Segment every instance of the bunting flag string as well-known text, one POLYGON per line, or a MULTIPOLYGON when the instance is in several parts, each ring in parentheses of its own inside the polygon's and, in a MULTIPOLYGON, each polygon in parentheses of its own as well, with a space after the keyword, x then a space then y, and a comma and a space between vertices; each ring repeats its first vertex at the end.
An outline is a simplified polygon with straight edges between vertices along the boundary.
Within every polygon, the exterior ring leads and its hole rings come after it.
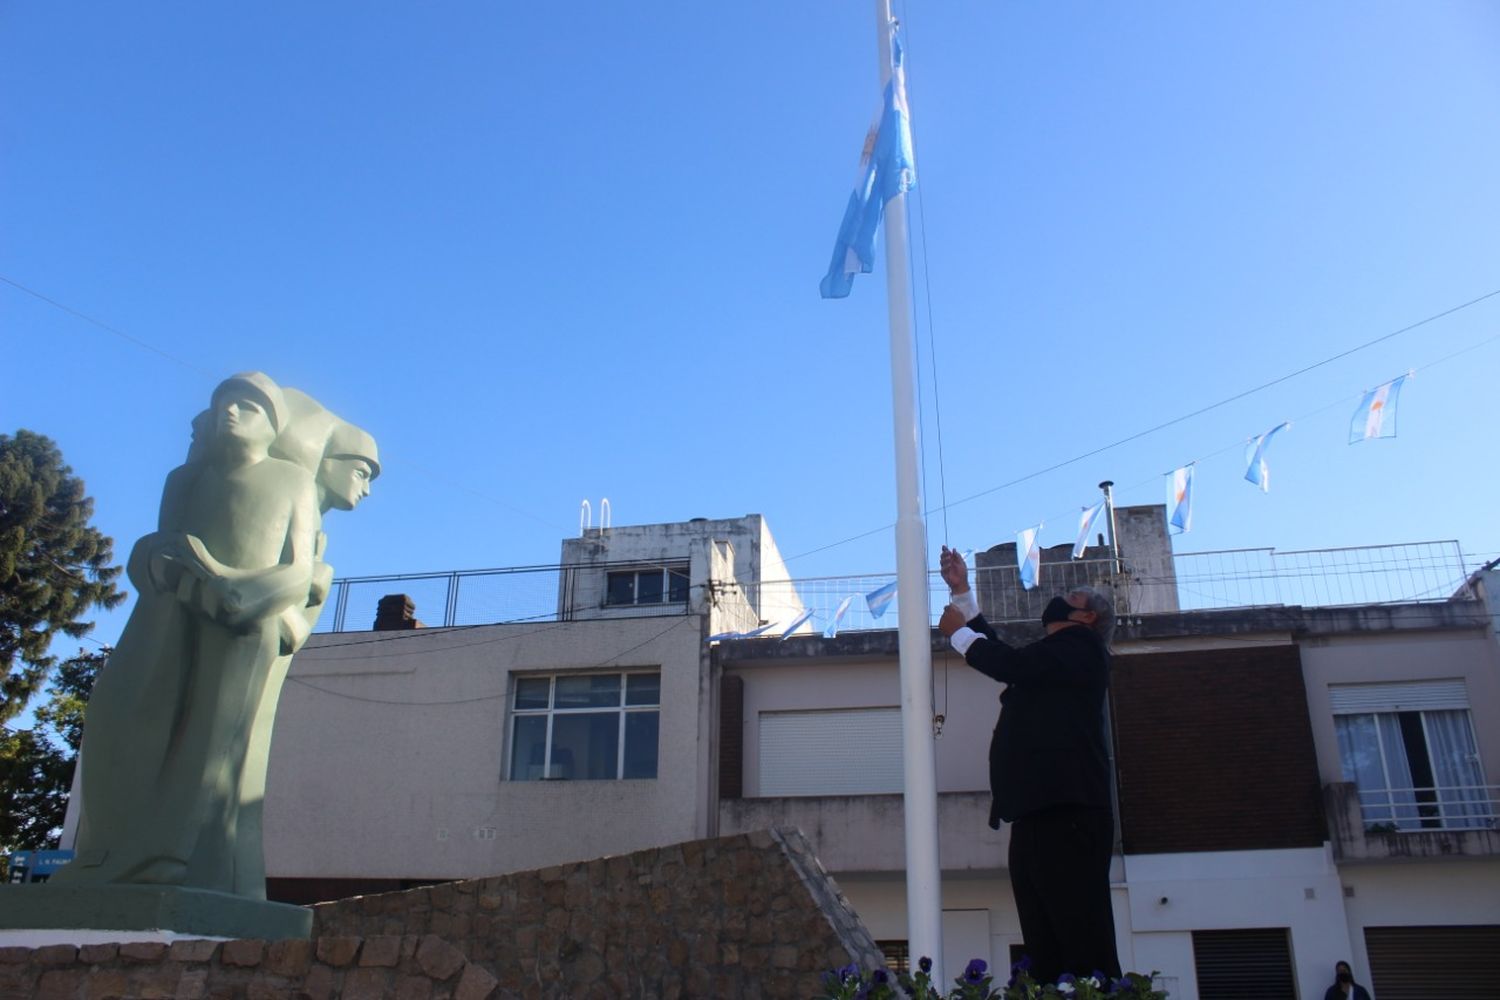
MULTIPOLYGON (((1401 388, 1414 373, 1410 371, 1364 392, 1349 424, 1348 443, 1396 435, 1396 412, 1401 388)), ((1183 534, 1192 530, 1194 484, 1197 461, 1190 462, 1168 473, 1167 508, 1168 531, 1172 534, 1183 534)), ((1017 557, 1020 585, 1028 591, 1040 585, 1041 532, 1046 522, 1041 522, 1017 533, 1017 557)), ((1270 478, 1267 454, 1274 438, 1293 424, 1286 420, 1247 442, 1245 479, 1268 494, 1270 478)), ((1103 501, 1080 509, 1077 534, 1072 549, 1072 559, 1082 559, 1090 536, 1107 508, 1103 501)), ((897 597, 897 581, 892 581, 862 595, 871 618, 880 620, 897 597)), ((849 594, 841 599, 821 635, 834 639, 857 594, 849 594)), ((781 627, 773 622, 747 632, 731 631, 708 636, 708 642, 757 637, 781 627)), ((784 641, 818 614, 818 609, 807 609, 779 633, 784 641)), ((964 559, 971 559, 975 550, 964 551, 964 559)))
POLYGON ((1044 523, 1040 523, 1035 526, 1018 533, 1018 562, 1020 582, 1023 588, 1027 590, 1035 588, 1039 584, 1040 554, 1039 534, 1044 523))
POLYGON ((1245 479, 1258 487, 1268 494, 1270 486, 1269 468, 1266 459, 1266 453, 1273 437, 1279 432, 1291 426, 1288 420, 1253 439, 1247 449, 1248 466, 1245 475, 1245 479))
POLYGON ((1350 444, 1375 438, 1396 436, 1396 409, 1400 390, 1404 382, 1412 373, 1408 372, 1365 393, 1351 420, 1348 440, 1350 444))
POLYGON ((1105 502, 1101 501, 1091 507, 1083 508, 1080 517, 1078 534, 1070 557, 1075 560, 1082 557, 1087 546, 1088 538, 1105 508, 1105 502))
POLYGON ((1193 479, 1196 462, 1178 468, 1170 474, 1169 496, 1168 505, 1170 513, 1169 518, 1169 533, 1185 533, 1191 530, 1193 479))

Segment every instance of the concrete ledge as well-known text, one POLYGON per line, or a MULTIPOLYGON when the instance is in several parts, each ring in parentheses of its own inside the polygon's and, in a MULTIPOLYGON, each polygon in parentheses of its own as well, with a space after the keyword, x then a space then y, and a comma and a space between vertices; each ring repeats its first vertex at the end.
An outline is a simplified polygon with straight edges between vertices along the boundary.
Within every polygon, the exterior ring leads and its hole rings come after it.
POLYGON ((200 889, 175 886, 122 885, 79 887, 44 884, 0 886, 0 930, 25 930, 166 931, 179 936, 270 939, 310 937, 313 912, 306 908, 200 889))

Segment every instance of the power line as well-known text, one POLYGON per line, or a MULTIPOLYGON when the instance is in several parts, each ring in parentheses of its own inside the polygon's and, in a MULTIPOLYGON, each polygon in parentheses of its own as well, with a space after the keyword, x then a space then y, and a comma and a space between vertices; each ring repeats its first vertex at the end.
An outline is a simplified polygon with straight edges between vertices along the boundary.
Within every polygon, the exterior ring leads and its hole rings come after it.
MULTIPOLYGON (((1500 295, 1500 287, 1477 297, 1293 371, 1123 438, 944 505, 943 510, 962 505, 1072 465, 1207 413, 1327 365, 1500 295)), ((887 524, 784 558, 787 562, 850 543, 890 529, 894 525, 887 524)))

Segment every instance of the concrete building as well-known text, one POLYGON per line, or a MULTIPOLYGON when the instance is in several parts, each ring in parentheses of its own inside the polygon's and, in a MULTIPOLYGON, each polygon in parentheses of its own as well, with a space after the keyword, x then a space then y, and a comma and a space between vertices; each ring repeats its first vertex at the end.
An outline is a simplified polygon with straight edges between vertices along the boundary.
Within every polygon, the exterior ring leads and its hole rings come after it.
MULTIPOLYGON (((709 636, 793 621, 814 592, 789 580, 763 519, 757 517, 618 529, 564 542, 557 615, 547 622, 316 636, 294 663, 279 715, 265 810, 271 894, 301 901, 546 865, 786 823, 800 826, 889 956, 901 955, 906 940, 896 633, 872 630, 707 642, 709 636)), ((1120 833, 1113 877, 1121 956, 1128 969, 1160 970, 1174 998, 1209 1000, 1253 974, 1261 997, 1319 997, 1336 960, 1347 959, 1380 999, 1430 995, 1462 969, 1485 989, 1500 981, 1500 849, 1493 778, 1500 770, 1500 668, 1490 574, 1476 575, 1450 598, 1325 607, 1290 604, 1183 611, 1160 507, 1121 509, 1122 603, 1111 698, 1120 833)), ((1004 969, 1022 946, 1005 867, 1007 830, 989 831, 986 750, 1000 690, 933 637, 945 954, 950 969, 977 955, 1004 969)), ((1002 546, 976 558, 981 604, 1014 642, 1038 637, 1033 595, 1008 582, 1015 554, 1002 546)), ((1113 553, 1091 551, 1065 571, 1093 578, 1112 565, 1113 553)), ((1040 594, 1074 581, 1047 560, 1040 594)))

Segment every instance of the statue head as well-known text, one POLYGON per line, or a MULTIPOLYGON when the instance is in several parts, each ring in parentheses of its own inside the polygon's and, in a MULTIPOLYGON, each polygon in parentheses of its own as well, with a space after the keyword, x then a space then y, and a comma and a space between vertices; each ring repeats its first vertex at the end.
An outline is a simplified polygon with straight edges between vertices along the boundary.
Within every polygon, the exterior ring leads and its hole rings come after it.
POLYGON ((352 510, 370 491, 370 483, 381 473, 375 439, 364 430, 341 420, 331 431, 316 477, 324 509, 352 510))
POLYGON ((266 452, 287 420, 287 409, 281 389, 267 376, 257 371, 235 374, 224 381, 214 390, 210 408, 214 415, 216 439, 224 445, 234 443, 253 451, 266 452))

